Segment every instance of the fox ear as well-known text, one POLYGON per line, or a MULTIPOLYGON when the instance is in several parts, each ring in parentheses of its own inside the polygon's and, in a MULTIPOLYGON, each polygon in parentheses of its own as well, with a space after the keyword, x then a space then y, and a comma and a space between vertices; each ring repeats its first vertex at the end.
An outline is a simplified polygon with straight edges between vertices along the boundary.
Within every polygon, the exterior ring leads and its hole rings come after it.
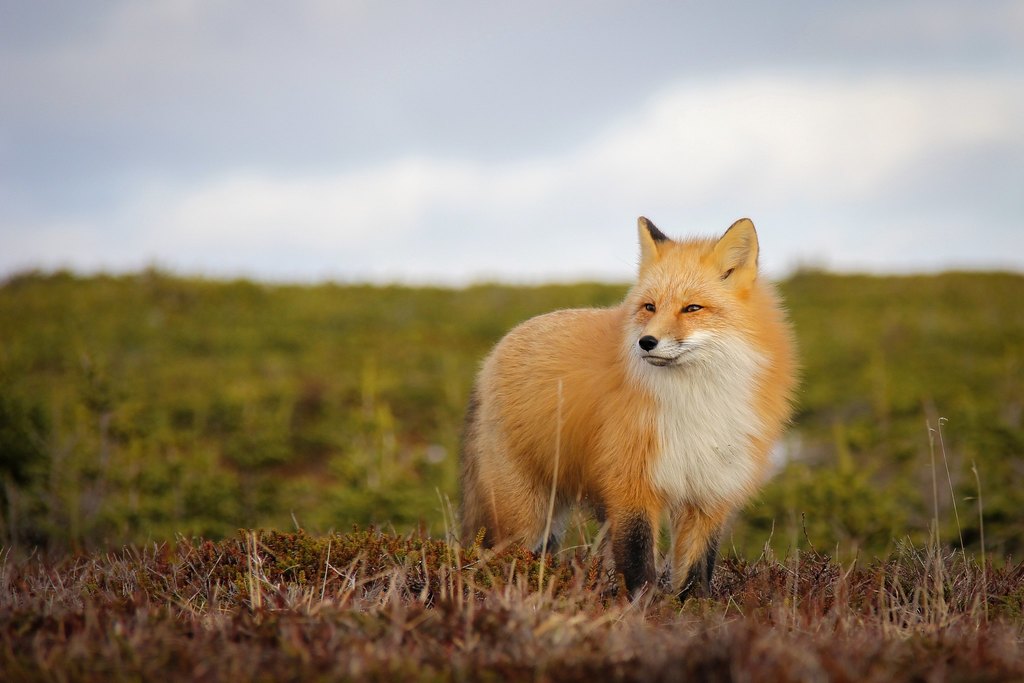
POLYGON ((743 285, 749 285, 756 279, 758 262, 759 248, 756 232, 752 220, 744 218, 735 222, 714 245, 713 255, 722 280, 727 280, 743 285))
POLYGON ((639 240, 641 249, 640 270, 642 271, 658 260, 661 247, 670 242, 669 238, 663 233, 650 221, 645 217, 642 216, 638 218, 638 224, 639 240))

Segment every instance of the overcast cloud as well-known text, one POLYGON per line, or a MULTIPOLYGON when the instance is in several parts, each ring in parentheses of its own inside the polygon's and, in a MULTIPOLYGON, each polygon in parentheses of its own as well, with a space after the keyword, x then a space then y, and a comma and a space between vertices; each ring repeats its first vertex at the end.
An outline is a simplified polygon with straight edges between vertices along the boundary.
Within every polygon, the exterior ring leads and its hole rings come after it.
POLYGON ((126 271, 154 264, 185 273, 295 280, 334 279, 461 283, 486 277, 520 281, 629 277, 635 262, 635 219, 644 213, 671 235, 720 232, 739 216, 750 216, 759 228, 765 267, 779 276, 800 263, 871 272, 952 268, 1024 268, 1024 6, 1017 2, 650 3, 639 9, 624 2, 509 3, 297 2, 272 7, 232 1, 155 0, 150 2, 0 3, 0 276, 32 267, 126 271))

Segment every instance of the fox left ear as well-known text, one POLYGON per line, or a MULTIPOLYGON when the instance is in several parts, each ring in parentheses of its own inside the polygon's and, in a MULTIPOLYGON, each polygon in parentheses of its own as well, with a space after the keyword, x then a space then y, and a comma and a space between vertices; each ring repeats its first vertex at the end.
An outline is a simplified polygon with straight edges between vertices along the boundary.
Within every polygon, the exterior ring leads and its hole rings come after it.
POLYGON ((756 279, 759 250, 757 235, 752 221, 746 217, 735 222, 714 245, 713 255, 722 280, 727 280, 740 285, 749 285, 756 279))
POLYGON ((642 216, 638 218, 638 229, 641 252, 640 268, 641 272, 656 261, 659 257, 659 253, 662 246, 670 242, 669 238, 663 233, 649 220, 642 216))

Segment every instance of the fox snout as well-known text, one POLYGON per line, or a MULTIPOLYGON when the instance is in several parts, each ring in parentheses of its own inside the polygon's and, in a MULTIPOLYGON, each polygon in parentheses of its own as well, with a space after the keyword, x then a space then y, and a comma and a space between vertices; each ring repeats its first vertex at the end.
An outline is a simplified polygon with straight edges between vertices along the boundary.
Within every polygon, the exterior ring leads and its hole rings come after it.
POLYGON ((638 342, 640 348, 646 351, 651 351, 658 345, 659 341, 657 338, 651 335, 645 335, 640 338, 638 342))

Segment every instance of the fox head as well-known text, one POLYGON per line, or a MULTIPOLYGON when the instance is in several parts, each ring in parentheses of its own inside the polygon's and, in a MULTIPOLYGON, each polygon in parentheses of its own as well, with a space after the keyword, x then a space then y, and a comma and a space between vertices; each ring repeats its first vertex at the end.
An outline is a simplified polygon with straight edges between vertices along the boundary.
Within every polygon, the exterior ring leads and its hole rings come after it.
POLYGON ((718 239, 671 240, 645 217, 638 219, 640 250, 639 278, 627 297, 625 305, 629 308, 629 327, 627 335, 631 353, 651 365, 661 367, 686 365, 703 359, 744 334, 750 327, 750 298, 758 285, 758 241, 753 223, 747 218, 738 220, 718 239))

